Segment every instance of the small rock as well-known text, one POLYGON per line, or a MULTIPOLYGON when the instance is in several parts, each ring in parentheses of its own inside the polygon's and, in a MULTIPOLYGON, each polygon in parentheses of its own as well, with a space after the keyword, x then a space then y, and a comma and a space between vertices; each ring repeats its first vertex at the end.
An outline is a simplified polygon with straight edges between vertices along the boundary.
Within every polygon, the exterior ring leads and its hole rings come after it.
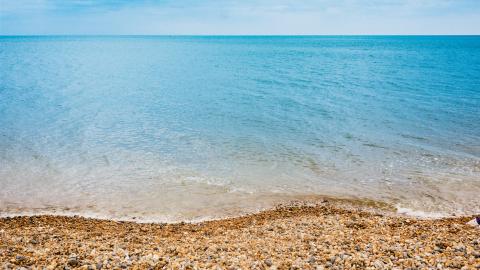
POLYGON ((264 261, 265 265, 267 265, 269 267, 273 265, 272 261, 270 260, 272 259, 265 259, 264 261))
POLYGON ((17 255, 16 257, 16 261, 21 262, 22 262, 26 261, 26 257, 21 255, 17 255))
POLYGON ((79 265, 79 262, 77 256, 75 254, 71 254, 67 262, 68 265, 74 267, 79 265))
POLYGON ((377 269, 384 269, 384 263, 382 261, 378 260, 376 260, 373 264, 373 266, 377 269))
POLYGON ((446 249, 447 245, 445 243, 439 242, 441 243, 437 243, 435 249, 438 250, 442 250, 446 249))
POLYGON ((332 255, 329 259, 329 262, 332 264, 334 264, 337 259, 337 257, 335 254, 333 257, 332 255))
POLYGON ((461 245, 457 245, 454 249, 455 251, 460 252, 465 252, 466 249, 464 245, 460 244, 461 245))
POLYGON ((480 228, 480 217, 477 217, 473 219, 468 222, 466 223, 471 226, 480 228))

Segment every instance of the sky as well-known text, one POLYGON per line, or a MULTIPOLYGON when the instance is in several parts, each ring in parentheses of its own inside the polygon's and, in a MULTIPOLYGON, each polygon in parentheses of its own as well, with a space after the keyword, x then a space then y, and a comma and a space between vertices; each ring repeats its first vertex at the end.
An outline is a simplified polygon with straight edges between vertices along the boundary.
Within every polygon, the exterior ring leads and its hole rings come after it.
POLYGON ((0 0, 0 35, 46 35, 50 34, 95 35, 101 34, 176 35, 336 35, 361 34, 480 34, 480 0, 290 0, 123 0, 0 0))

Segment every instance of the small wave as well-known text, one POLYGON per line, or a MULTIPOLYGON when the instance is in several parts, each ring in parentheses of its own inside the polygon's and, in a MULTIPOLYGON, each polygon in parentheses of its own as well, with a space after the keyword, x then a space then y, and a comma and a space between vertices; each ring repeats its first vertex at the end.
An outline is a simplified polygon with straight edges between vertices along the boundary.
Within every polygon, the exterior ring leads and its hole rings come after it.
POLYGON ((379 145, 374 143, 364 143, 363 145, 368 147, 375 148, 388 149, 388 147, 379 145))
POLYGON ((420 210, 416 210, 397 206, 397 213, 403 215, 404 215, 421 218, 432 219, 436 219, 443 218, 449 216, 448 214, 440 212, 427 212, 420 210))
POLYGON ((420 136, 411 135, 409 134, 405 134, 401 133, 400 136, 407 139, 412 139, 420 141, 428 141, 428 139, 420 136))

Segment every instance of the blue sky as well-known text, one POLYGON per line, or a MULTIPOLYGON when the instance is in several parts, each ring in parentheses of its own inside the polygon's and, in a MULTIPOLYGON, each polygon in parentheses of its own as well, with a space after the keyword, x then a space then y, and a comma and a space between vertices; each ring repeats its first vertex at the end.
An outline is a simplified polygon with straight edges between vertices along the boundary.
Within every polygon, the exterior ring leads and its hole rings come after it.
POLYGON ((0 34, 188 34, 480 34, 480 0, 316 0, 202 0, 129 0, 0 0, 0 34))

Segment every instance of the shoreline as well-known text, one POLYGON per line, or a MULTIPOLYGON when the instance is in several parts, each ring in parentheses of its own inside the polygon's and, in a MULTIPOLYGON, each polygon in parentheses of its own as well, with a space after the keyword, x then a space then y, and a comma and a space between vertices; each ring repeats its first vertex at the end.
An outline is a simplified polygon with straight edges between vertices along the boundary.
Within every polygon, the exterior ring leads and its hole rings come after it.
POLYGON ((0 266, 7 269, 19 266, 29 267, 97 269, 121 268, 130 269, 247 269, 328 269, 387 269, 421 268, 431 266, 435 268, 480 269, 480 242, 478 229, 465 224, 471 216, 435 219, 423 219, 378 213, 357 209, 348 209, 332 203, 309 205, 283 205, 276 208, 238 217, 194 223, 142 223, 59 216, 41 216, 0 218, 0 262, 0 266))
MULTIPOLYGON (((337 197, 325 195, 296 195, 294 196, 285 196, 285 199, 280 199, 275 203, 269 206, 266 206, 255 209, 247 209, 235 211, 235 213, 199 216, 195 217, 180 217, 174 218, 167 216, 145 216, 128 214, 124 216, 103 214, 94 212, 81 212, 57 210, 53 209, 52 210, 20 211, 10 211, 0 212, 0 220, 7 218, 36 217, 40 217, 44 216, 53 217, 82 218, 105 221, 128 222, 132 222, 142 224, 167 224, 190 223, 202 223, 212 221, 219 221, 227 219, 239 218, 277 209, 280 207, 299 207, 310 206, 333 205, 338 208, 376 213, 380 213, 386 215, 425 219, 435 219, 453 217, 457 215, 436 215, 436 213, 431 213, 425 212, 425 215, 408 214, 411 212, 423 212, 421 211, 406 211, 401 212, 393 205, 386 202, 373 200, 367 198, 337 197)), ((459 215, 458 217, 463 216, 469 215, 459 215)))

